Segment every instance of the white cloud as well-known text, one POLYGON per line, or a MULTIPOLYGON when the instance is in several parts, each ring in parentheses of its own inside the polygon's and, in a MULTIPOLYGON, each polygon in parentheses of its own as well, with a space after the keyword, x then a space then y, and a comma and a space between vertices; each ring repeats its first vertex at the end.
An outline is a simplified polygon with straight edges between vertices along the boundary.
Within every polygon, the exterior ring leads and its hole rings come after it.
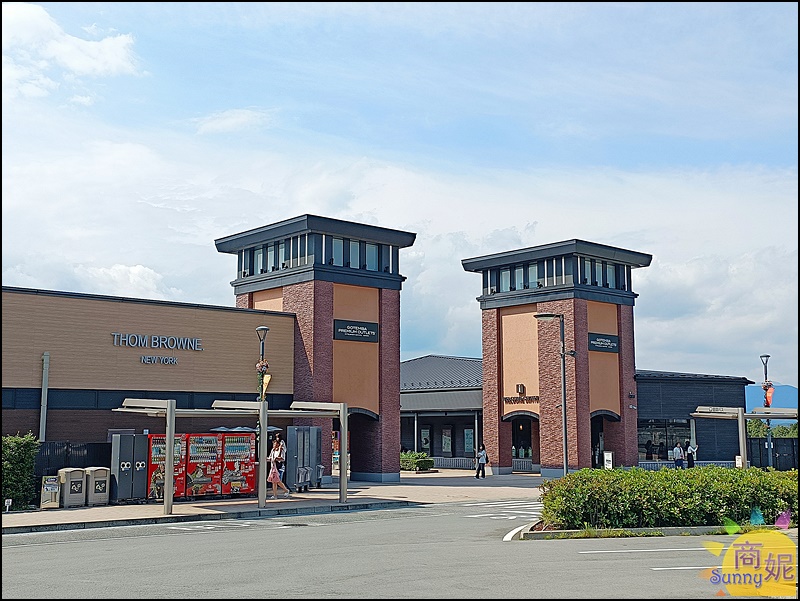
POLYGON ((73 78, 137 74, 136 58, 133 52, 134 37, 127 35, 113 35, 97 41, 85 40, 66 34, 40 5, 5 1, 2 5, 3 99, 19 96, 43 96, 57 89, 58 80, 71 82, 70 87, 77 85, 73 78))
POLYGON ((224 133, 262 128, 269 125, 272 120, 270 113, 268 111, 248 109, 230 109, 203 118, 199 118, 194 120, 197 124, 197 133, 202 134, 224 133))
POLYGON ((767 9, 752 40, 733 6, 686 5, 696 19, 663 13, 657 5, 481 5, 313 5, 267 4, 195 5, 188 13, 178 3, 113 4, 98 12, 91 3, 72 6, 91 41, 70 36, 37 4, 3 3, 3 285, 231 305, 235 257, 215 252, 214 239, 308 213, 416 232, 416 244, 401 252, 403 359, 430 353, 480 357, 480 275, 464 272, 461 259, 576 238, 653 254, 652 266, 634 271, 637 363, 638 368, 760 377, 759 353, 769 352, 776 380, 797 384, 797 270, 796 43, 778 35, 783 8, 767 9), (141 50, 152 78, 116 77, 139 74, 133 36, 102 33, 129 30, 143 40, 154 17, 165 23, 180 18, 193 39, 173 35, 141 50), (214 61, 173 62, 190 55, 208 18, 234 30, 236 43, 220 38, 214 61), (728 147, 751 148, 754 132, 770 132, 741 160, 730 164, 716 156, 727 148, 692 144, 697 139, 729 139, 728 147), (603 148, 602 162, 572 160, 592 142, 603 148), (292 39, 283 47, 259 28, 272 23, 268 33, 292 39), (358 22, 325 21, 341 14, 360 15, 358 22), (712 21, 719 25, 719 36, 701 35, 712 21), (636 30, 652 38, 633 46, 636 30), (770 32, 779 49, 760 43, 770 32), (621 153, 628 134, 638 141, 621 153), (647 156, 640 161, 630 159, 639 149, 647 156), (115 16, 129 14, 136 27, 115 16), (520 137, 500 135, 504 126, 520 137))

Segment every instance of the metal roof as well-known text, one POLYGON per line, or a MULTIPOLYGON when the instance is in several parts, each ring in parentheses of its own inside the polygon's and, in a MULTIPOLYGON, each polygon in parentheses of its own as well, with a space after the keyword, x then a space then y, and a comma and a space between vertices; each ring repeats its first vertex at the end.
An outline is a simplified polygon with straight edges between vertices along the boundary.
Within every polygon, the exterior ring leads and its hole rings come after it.
POLYGON ((450 390, 476 388, 482 389, 482 359, 433 355, 428 355, 400 363, 401 392, 429 390, 450 390))
POLYGON ((413 245, 416 237, 415 233, 408 232, 314 215, 306 214, 279 222, 217 239, 215 243, 218 253, 236 253, 241 249, 306 233, 319 233, 333 235, 365 241, 392 245, 403 248, 413 245))
POLYGON ((650 266, 652 255, 596 243, 575 239, 570 240, 472 258, 462 260, 462 266, 465 271, 481 272, 487 269, 533 261, 566 255, 577 255, 610 261, 635 268, 650 266))
POLYGON ((635 377, 636 381, 651 380, 675 380, 722 381, 745 384, 753 384, 756 383, 744 377, 736 376, 714 375, 690 373, 646 370, 636 370, 635 377))

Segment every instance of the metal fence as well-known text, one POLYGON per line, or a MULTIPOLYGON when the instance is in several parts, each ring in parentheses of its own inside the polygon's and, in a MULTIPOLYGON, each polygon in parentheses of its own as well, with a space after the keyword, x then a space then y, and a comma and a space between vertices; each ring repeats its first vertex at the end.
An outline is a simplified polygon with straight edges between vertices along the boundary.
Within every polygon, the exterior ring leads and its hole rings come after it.
POLYGON ((70 467, 78 468, 95 467, 111 467, 111 443, 74 443, 58 441, 44 441, 40 445, 35 464, 35 477, 39 483, 42 476, 56 476, 59 469, 70 467))
MULTIPOLYGON (((779 471, 786 471, 798 468, 798 438, 778 438, 772 437, 773 455, 773 467, 779 471)), ((748 438, 748 457, 752 466, 761 467, 768 467, 769 461, 766 438, 748 438)))

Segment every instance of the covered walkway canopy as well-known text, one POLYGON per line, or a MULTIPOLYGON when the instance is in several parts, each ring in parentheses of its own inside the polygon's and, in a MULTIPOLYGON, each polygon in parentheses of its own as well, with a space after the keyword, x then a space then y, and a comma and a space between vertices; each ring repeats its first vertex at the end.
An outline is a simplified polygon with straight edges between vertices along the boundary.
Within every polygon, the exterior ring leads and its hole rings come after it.
MULTIPOLYGON (((139 399, 125 398, 120 408, 112 409, 114 411, 145 414, 152 417, 162 417, 166 419, 166 449, 173 449, 175 438, 175 419, 182 417, 222 417, 251 415, 258 415, 260 432, 268 432, 268 419, 270 415, 276 418, 340 418, 340 437, 342 448, 347 448, 348 425, 347 421, 348 411, 346 403, 303 402, 297 400, 291 404, 289 410, 269 410, 267 401, 244 401, 214 400, 211 409, 177 409, 175 399, 139 399)), ((166 451, 165 456, 164 499, 164 515, 171 515, 174 491, 174 454, 166 451)), ((262 474, 258 472, 258 508, 266 508, 267 483, 262 474)), ((347 473, 346 468, 341 471, 339 482, 339 503, 347 503, 347 473)), ((266 444, 259 444, 259 472, 264 469, 268 456, 266 444)))

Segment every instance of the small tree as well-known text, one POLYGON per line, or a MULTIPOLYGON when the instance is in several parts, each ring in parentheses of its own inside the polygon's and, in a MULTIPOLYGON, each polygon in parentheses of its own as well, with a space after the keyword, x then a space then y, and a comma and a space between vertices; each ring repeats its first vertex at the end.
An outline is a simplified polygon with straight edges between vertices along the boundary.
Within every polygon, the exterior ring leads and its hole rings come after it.
POLYGON ((747 430, 747 434, 748 438, 767 438, 767 428, 765 422, 759 419, 749 419, 746 424, 747 430))
POLYGON ((7 435, 2 437, 2 493, 3 499, 12 499, 11 508, 15 510, 26 509, 31 501, 35 499, 36 493, 36 485, 34 481, 35 471, 35 462, 40 443, 30 430, 26 435, 7 435))

